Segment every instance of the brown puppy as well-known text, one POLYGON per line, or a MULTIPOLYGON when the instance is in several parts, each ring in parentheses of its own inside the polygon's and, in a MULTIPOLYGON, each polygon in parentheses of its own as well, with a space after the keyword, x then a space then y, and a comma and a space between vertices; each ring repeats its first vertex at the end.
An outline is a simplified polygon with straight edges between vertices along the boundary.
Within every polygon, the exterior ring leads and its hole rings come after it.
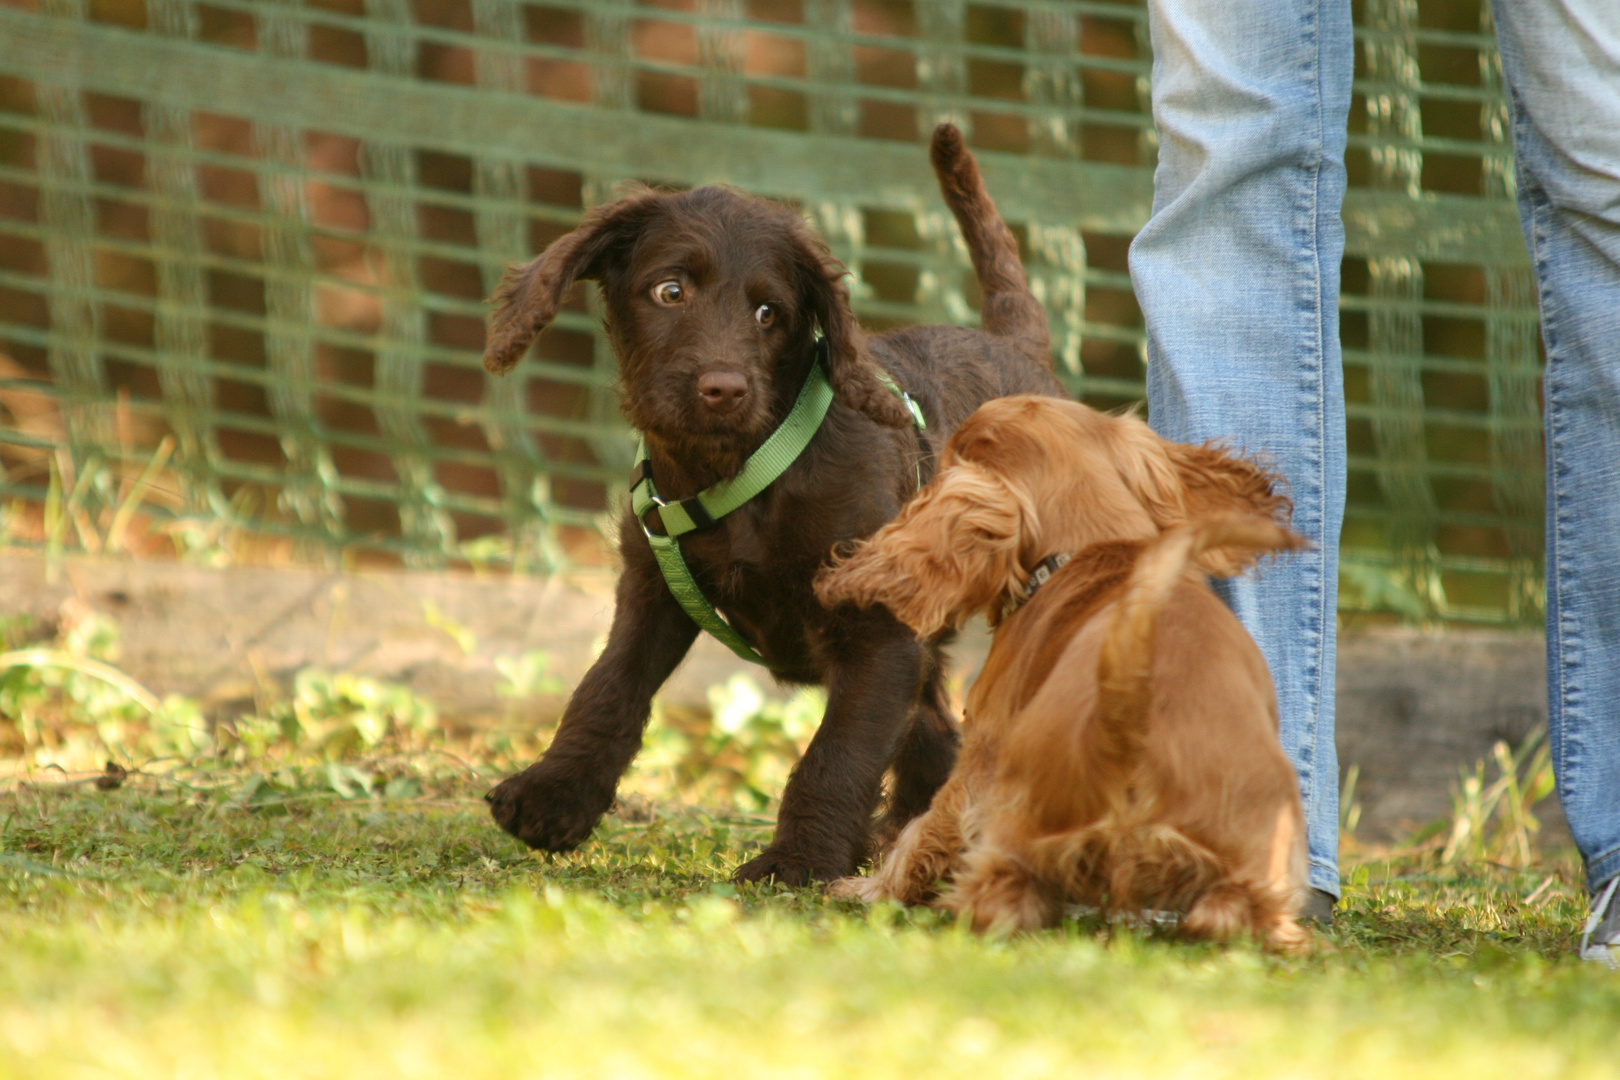
POLYGON ((1250 933, 1275 949, 1296 950, 1308 940, 1292 918, 1305 888, 1303 813, 1295 775, 1278 742, 1275 698, 1266 664, 1248 634, 1204 582, 1205 573, 1234 574, 1261 552, 1299 547, 1304 541, 1277 523, 1289 510, 1266 470, 1217 449, 1165 443, 1133 416, 1108 417, 1077 403, 1021 396, 987 404, 961 425, 945 451, 938 476, 898 517, 817 581, 817 595, 826 603, 884 604, 923 638, 981 612, 999 626, 985 667, 970 693, 962 758, 926 813, 906 827, 873 876, 840 881, 834 891, 868 900, 930 901, 970 913, 977 928, 1020 929, 1052 924, 1071 901, 1124 911, 1150 907, 1184 912, 1184 932, 1215 939, 1250 933), (1049 556, 1071 557, 1030 596, 1032 574, 1049 556))
MULTIPOLYGON (((664 499, 682 499, 733 475, 787 414, 815 360, 818 329, 830 346, 826 370, 837 399, 807 448, 775 483, 713 527, 681 538, 684 558, 705 595, 786 682, 825 684, 830 698, 825 719, 784 792, 776 835, 768 849, 736 871, 739 881, 772 878, 792 884, 847 875, 869 854, 871 820, 886 769, 894 769, 883 836, 922 811, 950 771, 959 735, 944 691, 938 642, 923 644, 883 609, 827 611, 811 595, 813 576, 835 544, 873 533, 912 496, 950 432, 984 400, 1009 393, 1062 393, 1051 372, 1045 314, 1027 287, 1014 238, 998 216, 956 128, 944 125, 935 133, 931 154, 944 196, 961 226, 984 294, 983 330, 924 326, 868 337, 852 318, 841 267, 793 210, 713 186, 672 194, 643 189, 595 211, 531 263, 511 270, 497 295, 485 364, 497 374, 512 368, 555 314, 575 279, 597 280, 607 304, 607 328, 620 362, 622 410, 644 435, 657 487, 664 499), (905 405, 880 379, 885 371, 921 405, 928 427, 918 433, 905 405)), ((613 801, 617 781, 638 751, 652 696, 682 659, 699 631, 666 586, 639 521, 626 513, 621 530, 622 573, 607 647, 573 693, 550 749, 539 762, 496 787, 488 797, 497 823, 531 846, 560 852, 581 844, 613 801)), ((646 525, 663 529, 655 510, 646 525)))

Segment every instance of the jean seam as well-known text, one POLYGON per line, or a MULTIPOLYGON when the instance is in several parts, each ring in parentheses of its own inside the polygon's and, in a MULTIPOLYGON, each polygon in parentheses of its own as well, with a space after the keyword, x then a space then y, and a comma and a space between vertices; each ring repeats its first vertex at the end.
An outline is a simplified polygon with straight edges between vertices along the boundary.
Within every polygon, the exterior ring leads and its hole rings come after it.
MULTIPOLYGON (((1547 637, 1549 730, 1556 724, 1556 754, 1553 762, 1556 787, 1561 803, 1567 806, 1573 797, 1567 786, 1575 753, 1564 717, 1572 666, 1579 666, 1580 633, 1565 606, 1555 600, 1565 594, 1567 569, 1563 557, 1568 501, 1562 494, 1562 479, 1557 463, 1566 459, 1559 450, 1565 443, 1564 418, 1553 390, 1562 346, 1555 313, 1548 312, 1546 303, 1539 303, 1538 310, 1547 360, 1543 376, 1546 423, 1549 514, 1546 532, 1549 609, 1545 632, 1547 637)), ((1545 251, 1546 218, 1552 207, 1533 179, 1520 172, 1520 195, 1529 205, 1527 240, 1540 294, 1545 296, 1548 280, 1545 251)), ((1515 122, 1529 122, 1515 94, 1511 99, 1515 122)))
MULTIPOLYGON (((1306 16, 1304 32, 1309 42, 1308 54, 1311 79, 1319 92, 1313 96, 1315 138, 1308 167, 1309 173, 1303 188, 1305 218, 1296 236, 1306 244, 1309 297, 1301 295, 1309 315, 1313 317, 1312 339, 1304 353, 1315 358, 1315 380, 1320 390, 1324 331, 1321 298, 1323 286, 1320 258, 1318 250, 1321 164, 1325 141, 1322 129, 1320 38, 1315 8, 1306 16)), ((1306 805, 1311 805, 1317 784, 1315 745, 1320 719, 1320 699, 1309 702, 1307 707, 1308 727, 1297 751, 1296 770, 1302 772, 1302 796, 1306 805)), ((1325 470, 1322 456, 1319 451, 1312 462, 1319 490, 1324 490, 1325 470)), ((1316 395, 1316 433, 1324 431, 1323 403, 1319 391, 1316 395)), ((1317 635, 1315 665, 1320 668, 1320 635, 1317 635)))
MULTIPOLYGON (((1554 371, 1559 346, 1556 326, 1541 300, 1547 293, 1548 279, 1545 251, 1546 214, 1550 206, 1521 153, 1514 162, 1528 254, 1537 283, 1539 323, 1546 356, 1543 377, 1546 495, 1545 552, 1546 611, 1544 625, 1549 747, 1556 788, 1561 804, 1568 806, 1569 796, 1564 780, 1569 774, 1569 748, 1562 722, 1567 670, 1564 628, 1565 610, 1558 598, 1563 595, 1564 569, 1561 544, 1565 500, 1560 497, 1561 479, 1557 463, 1564 459, 1557 449, 1563 444, 1562 415, 1556 401, 1554 371)), ((1529 121, 1528 113, 1513 85, 1507 86, 1506 101, 1515 137, 1529 121)))
MULTIPOLYGON (((1311 8, 1310 29, 1316 136, 1310 189, 1312 282, 1315 291, 1314 394, 1316 434, 1315 461, 1319 521, 1318 527, 1324 546, 1334 543, 1328 535, 1332 517, 1327 502, 1329 487, 1327 472, 1327 406, 1328 356, 1330 348, 1322 255, 1322 205, 1323 159, 1326 153, 1325 94, 1321 31, 1321 2, 1311 8)), ((1310 726, 1304 755, 1310 766, 1310 794, 1314 797, 1320 784, 1316 751, 1324 718, 1327 663, 1328 619, 1335 616, 1326 610, 1328 559, 1323 555, 1308 586, 1312 590, 1316 613, 1310 678, 1314 691, 1310 705, 1310 726)), ((1338 884, 1337 859, 1319 861, 1322 869, 1338 884)))

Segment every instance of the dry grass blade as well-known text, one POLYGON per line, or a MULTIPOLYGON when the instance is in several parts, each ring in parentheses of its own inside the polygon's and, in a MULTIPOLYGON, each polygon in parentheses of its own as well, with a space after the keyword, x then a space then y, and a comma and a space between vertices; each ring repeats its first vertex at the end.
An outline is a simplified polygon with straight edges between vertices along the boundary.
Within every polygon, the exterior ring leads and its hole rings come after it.
POLYGON ((1449 865, 1465 859, 1501 861, 1520 868, 1531 865, 1535 860, 1534 839, 1541 826, 1532 809, 1553 791, 1554 780, 1544 731, 1537 730, 1512 750, 1504 740, 1494 743, 1490 759, 1498 773, 1495 780, 1486 784, 1486 759, 1478 761, 1471 772, 1463 771, 1453 792, 1453 812, 1447 838, 1439 856, 1441 865, 1449 865))
POLYGON ((106 534, 106 549, 111 552, 123 551, 124 535, 129 523, 141 504, 147 490, 153 486, 156 478, 166 464, 176 445, 174 436, 165 436, 121 501, 106 534))

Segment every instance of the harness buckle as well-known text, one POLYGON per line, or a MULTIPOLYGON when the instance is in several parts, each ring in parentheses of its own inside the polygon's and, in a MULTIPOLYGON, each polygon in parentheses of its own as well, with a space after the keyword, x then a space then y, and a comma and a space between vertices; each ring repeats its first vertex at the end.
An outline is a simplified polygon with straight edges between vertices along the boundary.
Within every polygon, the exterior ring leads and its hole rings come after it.
MULTIPOLYGON (((651 541, 669 539, 667 532, 655 532, 648 522, 647 517, 653 510, 660 509, 670 504, 662 497, 655 493, 647 496, 648 504, 636 516, 645 536, 651 541)), ((660 524, 662 528, 662 520, 660 515, 660 524)))

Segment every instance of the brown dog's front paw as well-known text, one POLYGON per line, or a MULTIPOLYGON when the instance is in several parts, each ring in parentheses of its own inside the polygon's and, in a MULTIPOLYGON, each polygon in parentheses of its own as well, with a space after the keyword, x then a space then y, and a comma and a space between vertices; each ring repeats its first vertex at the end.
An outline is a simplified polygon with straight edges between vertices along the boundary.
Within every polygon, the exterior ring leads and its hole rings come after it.
POLYGON ((794 887, 803 887, 814 881, 830 881, 846 876, 854 867, 817 865, 817 861, 801 853, 770 847, 759 855, 740 866, 733 875, 733 880, 739 883, 772 881, 794 887))
POLYGON ((532 848, 553 852, 564 852, 576 848, 586 839, 612 803, 613 789, 603 790, 575 779, 549 776, 541 771, 543 765, 535 765, 524 772, 503 781, 485 796, 494 819, 503 829, 532 848))

